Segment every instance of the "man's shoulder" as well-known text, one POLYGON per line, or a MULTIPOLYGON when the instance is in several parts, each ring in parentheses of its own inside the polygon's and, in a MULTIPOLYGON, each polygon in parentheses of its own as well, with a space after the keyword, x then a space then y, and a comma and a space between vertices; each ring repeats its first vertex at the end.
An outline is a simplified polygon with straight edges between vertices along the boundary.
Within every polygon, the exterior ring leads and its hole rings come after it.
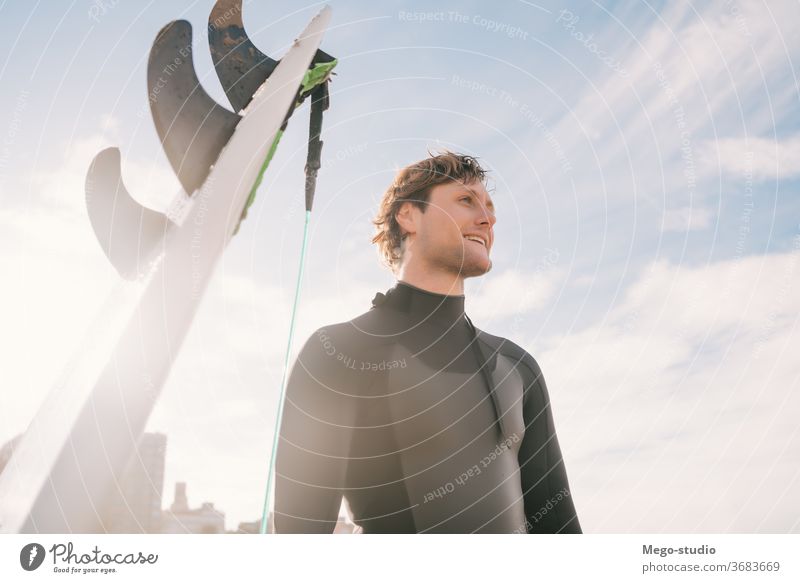
POLYGON ((534 357, 525 349, 513 341, 507 338, 489 333, 475 326, 478 334, 478 338, 484 342, 493 352, 497 352, 523 365, 528 368, 530 373, 534 378, 538 378, 542 373, 540 366, 534 357))
POLYGON ((332 356, 341 359, 374 351, 387 342, 387 336, 381 333, 381 327, 378 321, 374 310, 369 311, 349 320, 334 322, 321 325, 308 334, 298 356, 307 359, 315 359, 324 364, 332 364, 337 358, 331 359, 332 356))
POLYGON ((373 309, 360 315, 348 320, 329 323, 318 326, 307 338, 307 342, 316 339, 321 339, 356 345, 361 344, 368 344, 375 341, 375 337, 379 332, 377 324, 377 315, 373 309))
POLYGON ((541 369, 536 359, 526 350, 516 343, 506 338, 477 329, 479 338, 489 347, 492 352, 496 352, 511 360, 516 370, 521 374, 523 383, 523 410, 538 412, 549 402, 549 392, 541 369))

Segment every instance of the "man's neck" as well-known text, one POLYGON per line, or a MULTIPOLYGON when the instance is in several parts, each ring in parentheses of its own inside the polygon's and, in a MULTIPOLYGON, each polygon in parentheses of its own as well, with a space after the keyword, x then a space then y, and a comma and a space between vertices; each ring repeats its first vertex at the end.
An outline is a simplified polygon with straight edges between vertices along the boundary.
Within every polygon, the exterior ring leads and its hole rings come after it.
POLYGON ((424 290, 445 295, 464 295, 463 277, 445 272, 420 269, 416 269, 409 265, 404 265, 397 271, 397 280, 406 283, 424 290))

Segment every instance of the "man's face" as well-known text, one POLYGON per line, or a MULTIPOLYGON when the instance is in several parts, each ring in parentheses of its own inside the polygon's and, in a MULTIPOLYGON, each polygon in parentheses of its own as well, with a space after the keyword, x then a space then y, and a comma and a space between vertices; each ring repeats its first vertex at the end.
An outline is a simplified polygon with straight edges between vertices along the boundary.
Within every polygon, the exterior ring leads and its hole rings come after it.
POLYGON ((466 184, 454 181, 435 186, 432 190, 424 213, 414 207, 409 219, 415 231, 412 254, 414 259, 425 263, 427 269, 448 271, 464 278, 482 275, 488 272, 492 266, 490 255, 494 237, 493 228, 495 222, 494 205, 482 183, 476 181, 466 184))

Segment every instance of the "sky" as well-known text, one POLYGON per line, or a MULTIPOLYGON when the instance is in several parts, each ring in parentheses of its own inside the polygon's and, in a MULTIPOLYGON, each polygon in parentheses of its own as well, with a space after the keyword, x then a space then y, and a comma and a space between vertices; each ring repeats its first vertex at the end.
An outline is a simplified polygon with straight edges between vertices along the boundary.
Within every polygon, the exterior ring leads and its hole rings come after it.
MULTIPOLYGON (((339 59, 323 130, 324 143, 294 348, 316 328, 365 313, 375 293, 395 284, 370 241, 380 197, 398 169, 443 148, 476 155, 490 171, 490 190, 497 209, 492 271, 466 282, 466 309, 478 328, 509 338, 533 354, 544 372, 575 503, 585 533, 800 533, 800 359, 800 196, 800 90, 793 60, 800 57, 797 2, 501 2, 363 2, 331 0, 332 19, 321 48, 339 59)), ((0 366, 5 378, 0 397, 0 444, 25 429, 119 278, 93 236, 82 191, 88 165, 98 150, 111 145, 121 148, 123 177, 132 196, 151 209, 164 210, 180 187, 158 142, 149 112, 146 84, 147 54, 158 30, 170 20, 187 19, 195 29, 193 57, 202 85, 220 104, 228 104, 213 69, 203 35, 211 2, 51 1, 0 4, 0 366)), ((171 504, 175 481, 185 481, 191 507, 209 501, 226 514, 226 528, 260 518, 303 228, 303 176, 308 105, 295 113, 245 222, 220 261, 146 428, 168 434, 163 505, 171 504)), ((274 57, 282 55, 322 3, 253 0, 244 4, 244 23, 256 46, 274 57)))

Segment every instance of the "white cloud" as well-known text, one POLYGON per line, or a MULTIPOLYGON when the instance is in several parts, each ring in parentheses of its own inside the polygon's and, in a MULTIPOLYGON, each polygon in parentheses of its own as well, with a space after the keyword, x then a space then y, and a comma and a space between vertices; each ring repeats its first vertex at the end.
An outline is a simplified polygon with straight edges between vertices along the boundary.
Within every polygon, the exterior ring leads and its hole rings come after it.
POLYGON ((716 216, 712 210, 704 207, 695 206, 693 207, 683 207, 675 209, 669 209, 664 212, 663 218, 662 231, 666 232, 673 231, 684 232, 690 230, 700 230, 708 227, 716 216))
POLYGON ((792 252, 725 261, 706 266, 687 267, 662 261, 653 263, 630 288, 618 306, 613 306, 603 323, 550 340, 537 356, 548 382, 561 441, 582 522, 589 532, 785 532, 800 527, 795 518, 800 514, 800 481, 796 461, 800 452, 800 434, 795 418, 800 402, 800 365, 792 356, 800 342, 798 323, 800 311, 800 242, 792 252))
POLYGON ((781 179, 791 178, 800 175, 800 136, 779 140, 753 137, 720 139, 716 142, 708 142, 704 144, 704 156, 710 164, 719 164, 720 169, 731 173, 743 180, 781 179))
POLYGON ((540 309, 546 305, 553 297, 564 277, 564 269, 551 266, 544 270, 537 270, 531 273, 510 269, 500 273, 490 273, 474 282, 467 280, 467 289, 465 303, 467 313, 474 319, 490 320, 508 317, 540 309))
MULTIPOLYGON (((86 214, 84 189, 87 172, 95 156, 102 150, 111 146, 120 147, 119 121, 111 115, 104 115, 104 132, 95 132, 64 144, 64 155, 54 168, 37 167, 33 181, 34 201, 44 205, 53 212, 58 211, 82 216, 86 214)), ((131 196, 145 206, 158 210, 165 210, 181 187, 176 177, 161 155, 151 160, 144 160, 129 158, 124 148, 120 148, 123 181, 131 196)))
MULTIPOLYGON (((603 20, 595 39, 606 52, 619 54, 630 76, 623 78, 605 67, 570 73, 575 76, 586 75, 585 88, 575 99, 564 95, 568 110, 561 105, 547 125, 576 171, 565 177, 551 146, 533 126, 522 140, 527 158, 536 161, 537 176, 542 176, 544 192, 564 193, 568 180, 576 181, 582 211, 591 211, 610 200, 629 200, 633 196, 658 208, 660 200, 668 200, 671 209, 666 229, 701 229, 713 222, 711 199, 718 198, 715 154, 709 164, 701 164, 708 144, 725 131, 764 137, 794 114, 795 103, 777 98, 791 82, 780 83, 779 79, 791 79, 789 57, 797 52, 796 36, 787 24, 796 19, 796 6, 790 3, 772 3, 767 11, 762 5, 719 1, 696 7, 682 3, 668 4, 651 19, 649 26, 623 30, 623 24, 603 20), (685 222, 682 208, 703 208, 702 213, 685 222), (624 41, 631 45, 622 52, 624 41)), ((794 137, 777 144, 750 139, 755 155, 753 166, 756 179, 766 175, 795 176, 800 165, 797 143, 794 137)), ((730 142, 723 138, 719 142, 729 166, 740 170, 743 151, 738 138, 730 142)), ((523 185, 533 172, 519 163, 519 174, 508 182, 523 185)), ((570 196, 552 196, 553 208, 572 203, 570 196)), ((499 127, 510 128, 521 122, 514 111, 499 127)), ((588 21, 585 31, 594 33, 588 21)))

